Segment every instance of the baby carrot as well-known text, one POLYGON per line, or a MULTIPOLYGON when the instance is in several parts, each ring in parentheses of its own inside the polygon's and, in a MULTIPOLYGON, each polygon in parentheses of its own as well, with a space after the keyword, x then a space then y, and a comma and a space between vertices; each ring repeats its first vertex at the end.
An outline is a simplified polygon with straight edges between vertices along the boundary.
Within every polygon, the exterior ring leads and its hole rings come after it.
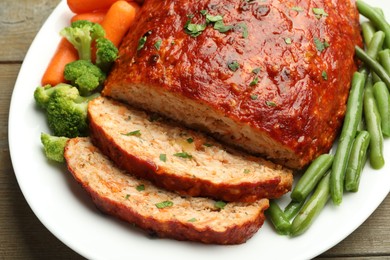
POLYGON ((118 47, 129 28, 134 21, 139 8, 138 4, 133 2, 129 3, 125 1, 116 1, 110 8, 101 24, 105 30, 106 34, 106 38, 112 41, 116 47, 118 47))
POLYGON ((71 11, 77 14, 92 12, 94 11, 107 9, 114 3, 119 0, 71 0, 67 0, 67 4, 71 11))
POLYGON ((96 12, 90 12, 86 13, 76 14, 71 18, 71 23, 72 23, 79 20, 86 20, 92 22, 101 24, 106 14, 106 11, 98 11, 96 12))
POLYGON ((69 43, 67 39, 63 38, 60 42, 55 53, 52 58, 47 67, 41 80, 41 83, 43 86, 49 84, 54 86, 60 83, 64 83, 66 81, 64 78, 64 71, 65 65, 78 59, 78 54, 76 50, 71 43, 69 43))

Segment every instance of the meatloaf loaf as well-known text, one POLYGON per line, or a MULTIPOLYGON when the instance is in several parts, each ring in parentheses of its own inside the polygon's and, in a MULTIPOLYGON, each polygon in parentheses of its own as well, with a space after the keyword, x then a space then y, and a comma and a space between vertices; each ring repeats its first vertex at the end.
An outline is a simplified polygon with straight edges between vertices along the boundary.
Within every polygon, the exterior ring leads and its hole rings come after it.
POLYGON ((260 198, 276 198, 288 192, 291 188, 293 179, 291 170, 282 167, 266 160, 226 148, 205 135, 174 124, 173 122, 149 114, 104 97, 99 97, 90 102, 88 108, 88 116, 93 143, 106 155, 120 167, 139 177, 151 180, 157 186, 191 196, 206 196, 226 201, 238 201, 253 202, 260 198))
POLYGON ((299 169, 320 154, 328 152, 337 135, 344 116, 351 77, 356 68, 354 61, 354 46, 361 43, 357 8, 354 0, 277 0, 255 1, 231 0, 146 0, 136 22, 122 43, 118 59, 106 83, 103 94, 178 120, 189 126, 208 131, 228 143, 265 156, 289 167, 299 169))
POLYGON ((76 138, 68 141, 65 151, 65 156, 68 167, 73 176, 88 193, 98 208, 104 212, 136 225, 154 235, 181 240, 188 240, 206 243, 229 244, 238 244, 243 243, 253 235, 262 225, 264 221, 264 212, 268 207, 268 199, 263 199, 250 203, 224 203, 205 198, 182 197, 174 193, 159 189, 146 180, 141 180, 120 170, 92 144, 88 138, 76 138))

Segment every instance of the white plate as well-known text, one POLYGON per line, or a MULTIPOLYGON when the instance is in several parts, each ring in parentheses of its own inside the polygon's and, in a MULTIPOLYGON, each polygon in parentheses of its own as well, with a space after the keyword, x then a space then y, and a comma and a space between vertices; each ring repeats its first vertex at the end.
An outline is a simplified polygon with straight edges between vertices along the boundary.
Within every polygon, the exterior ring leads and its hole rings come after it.
MULTIPOLYGON (((66 1, 62 1, 53 12, 35 38, 26 56, 13 92, 9 118, 9 141, 11 156, 16 176, 21 189, 29 205, 40 220, 51 232, 68 246, 88 259, 151 259, 155 256, 159 259, 190 259, 213 259, 236 260, 245 256, 245 259, 308 259, 320 254, 338 243, 345 238, 364 222, 380 204, 390 191, 390 140, 385 141, 385 156, 387 162, 384 168, 379 171, 373 171, 368 165, 364 171, 359 192, 345 195, 342 205, 337 207, 329 203, 309 230, 301 236, 294 238, 276 235, 267 221, 257 234, 245 244, 236 246, 219 246, 175 241, 167 239, 151 239, 130 225, 99 213, 95 208, 84 191, 75 182, 65 168, 49 163, 43 155, 40 140, 40 133, 48 131, 42 112, 34 106, 33 91, 40 83, 40 79, 60 39, 58 32, 65 26, 71 15, 66 5, 66 1)), ((390 18, 390 2, 385 0, 371 0, 370 3, 382 7, 390 18)))

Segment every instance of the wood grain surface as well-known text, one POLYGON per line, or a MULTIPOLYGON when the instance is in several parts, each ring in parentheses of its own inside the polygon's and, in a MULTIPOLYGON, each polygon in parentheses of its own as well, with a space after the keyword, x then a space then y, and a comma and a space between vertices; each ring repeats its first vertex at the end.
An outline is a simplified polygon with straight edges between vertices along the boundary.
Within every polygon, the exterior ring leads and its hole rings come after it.
MULTIPOLYGON (((30 209, 19 188, 13 170, 10 157, 8 143, 8 116, 10 101, 16 78, 26 53, 33 39, 45 20, 60 1, 56 0, 1 0, 0 5, 0 124, 0 251, 0 259, 84 259, 79 255, 70 249, 48 231, 41 223, 30 209)), ((390 259, 390 196, 388 196, 381 205, 365 223, 338 245, 318 257, 320 259, 390 259)))

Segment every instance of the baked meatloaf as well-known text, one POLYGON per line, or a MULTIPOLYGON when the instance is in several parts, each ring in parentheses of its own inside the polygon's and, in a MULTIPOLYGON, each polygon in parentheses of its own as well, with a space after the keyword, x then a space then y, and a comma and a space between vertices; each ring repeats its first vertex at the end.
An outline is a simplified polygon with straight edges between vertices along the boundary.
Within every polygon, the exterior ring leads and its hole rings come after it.
POLYGON ((264 212, 268 207, 268 199, 263 199, 250 203, 225 203, 205 198, 182 197, 174 193, 159 189, 146 180, 141 180, 120 170, 92 144, 88 138, 75 138, 68 141, 65 151, 65 156, 68 167, 74 177, 89 194, 98 208, 104 212, 136 225, 154 235, 181 240, 187 240, 205 243, 228 244, 238 244, 243 243, 259 230, 264 221, 264 212))
POLYGON ((265 156, 292 168, 300 169, 318 155, 328 151, 337 135, 344 116, 351 77, 356 68, 354 61, 354 46, 361 43, 357 10, 354 0, 276 0, 254 1, 232 0, 146 0, 135 24, 131 29, 121 45, 119 57, 106 83, 103 94, 167 116, 193 127, 208 131, 228 143, 265 156))
POLYGON ((151 115, 107 98, 99 97, 90 102, 88 108, 88 117, 90 124, 90 132, 95 145, 121 168, 126 170, 139 177, 150 180, 157 186, 186 195, 195 196, 206 196, 226 201, 238 201, 253 202, 260 198, 277 198, 290 191, 293 179, 291 170, 282 167, 266 160, 227 148, 201 133, 190 130, 155 115, 151 115))

